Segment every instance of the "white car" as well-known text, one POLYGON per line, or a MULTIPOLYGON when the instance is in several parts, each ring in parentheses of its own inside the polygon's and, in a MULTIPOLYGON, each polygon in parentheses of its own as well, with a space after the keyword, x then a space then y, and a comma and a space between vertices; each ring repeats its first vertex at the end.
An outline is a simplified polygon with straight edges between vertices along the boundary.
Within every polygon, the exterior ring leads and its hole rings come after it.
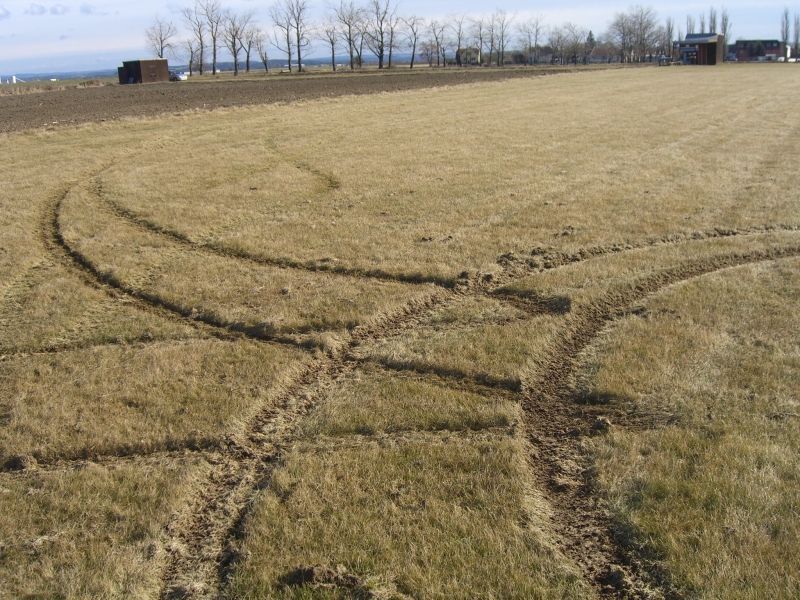
POLYGON ((169 81, 185 81, 188 79, 187 75, 183 72, 169 71, 169 81))

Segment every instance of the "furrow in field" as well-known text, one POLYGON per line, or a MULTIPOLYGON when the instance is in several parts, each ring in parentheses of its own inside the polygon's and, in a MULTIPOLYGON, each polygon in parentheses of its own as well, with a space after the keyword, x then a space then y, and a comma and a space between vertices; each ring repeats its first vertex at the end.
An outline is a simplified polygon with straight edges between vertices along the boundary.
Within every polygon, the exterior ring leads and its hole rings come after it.
MULTIPOLYGON (((800 255, 800 246, 787 246, 780 249, 727 255, 664 270, 625 288, 610 291, 605 298, 582 309, 573 324, 565 331, 550 357, 524 391, 522 401, 530 441, 533 449, 531 462, 537 480, 553 509, 553 524, 563 552, 579 566, 587 580, 593 583, 603 596, 624 597, 633 591, 630 586, 631 567, 626 565, 625 550, 615 536, 615 525, 591 488, 591 474, 587 470, 580 448, 581 439, 592 432, 594 425, 589 420, 597 414, 575 403, 571 386, 579 355, 610 322, 622 315, 630 306, 667 286, 731 267, 800 255)), ((595 428, 603 429, 600 422, 595 428)))

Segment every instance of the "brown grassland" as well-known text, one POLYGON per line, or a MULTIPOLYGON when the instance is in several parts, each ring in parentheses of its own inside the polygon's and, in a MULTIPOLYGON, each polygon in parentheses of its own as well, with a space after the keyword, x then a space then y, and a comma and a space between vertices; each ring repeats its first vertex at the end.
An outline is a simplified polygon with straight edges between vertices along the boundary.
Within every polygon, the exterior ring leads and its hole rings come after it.
POLYGON ((727 65, 715 68, 597 70, 370 95, 346 96, 19 131, 0 135, 3 187, 0 216, 0 598, 592 598, 793 598, 800 595, 800 461, 800 177, 797 166, 800 113, 785 99, 799 97, 800 79, 789 65, 727 65))

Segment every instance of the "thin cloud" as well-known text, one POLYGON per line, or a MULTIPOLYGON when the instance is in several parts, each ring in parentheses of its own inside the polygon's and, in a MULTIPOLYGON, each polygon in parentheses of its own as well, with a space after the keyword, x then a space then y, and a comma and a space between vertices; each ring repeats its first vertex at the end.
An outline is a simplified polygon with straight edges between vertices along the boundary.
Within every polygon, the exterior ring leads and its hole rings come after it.
POLYGON ((69 7, 62 4, 56 4, 51 7, 50 11, 51 15, 55 15, 58 16, 67 14, 70 10, 69 7))
POLYGON ((42 5, 31 3, 29 9, 25 10, 24 13, 29 15, 38 16, 44 15, 47 11, 46 7, 42 5))
POLYGON ((0 20, 3 20, 8 18, 12 15, 11 14, 4 6, 0 5, 0 20))
POLYGON ((69 36, 68 36, 64 34, 59 37, 59 40, 65 40, 69 39, 69 36))
POLYGON ((80 7, 80 13, 84 15, 90 15, 95 14, 95 8, 93 5, 87 4, 82 4, 80 7))

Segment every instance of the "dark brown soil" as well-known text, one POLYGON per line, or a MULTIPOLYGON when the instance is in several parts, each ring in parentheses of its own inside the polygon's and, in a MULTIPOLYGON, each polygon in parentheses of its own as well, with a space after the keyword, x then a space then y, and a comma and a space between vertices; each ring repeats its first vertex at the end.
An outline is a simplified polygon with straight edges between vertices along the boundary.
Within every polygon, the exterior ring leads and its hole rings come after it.
POLYGON ((147 117, 190 110, 301 101, 327 97, 370 94, 456 85, 474 82, 484 82, 561 73, 570 69, 554 68, 454 69, 411 72, 393 71, 385 74, 376 72, 336 75, 284 75, 258 79, 214 79, 209 75, 207 81, 151 84, 145 85, 112 85, 82 88, 72 87, 57 91, 0 97, 0 133, 4 133, 46 126, 106 121, 128 117, 147 117))

